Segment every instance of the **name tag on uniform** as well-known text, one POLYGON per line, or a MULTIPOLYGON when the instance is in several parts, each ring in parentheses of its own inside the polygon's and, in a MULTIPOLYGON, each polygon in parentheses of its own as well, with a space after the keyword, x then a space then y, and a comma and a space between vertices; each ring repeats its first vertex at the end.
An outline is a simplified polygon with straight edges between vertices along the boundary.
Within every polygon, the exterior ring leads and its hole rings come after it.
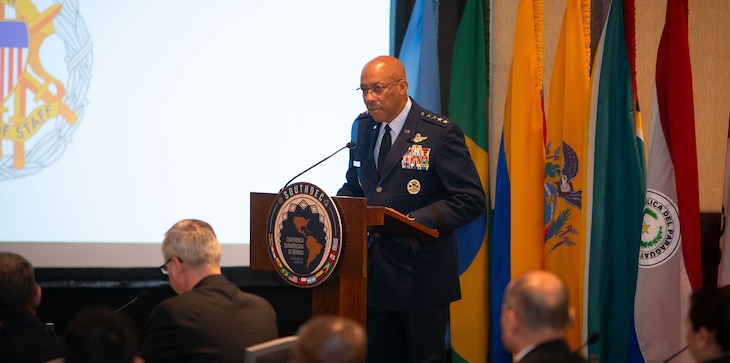
POLYGON ((357 160, 354 160, 353 163, 353 167, 359 167, 361 166, 361 162, 357 160))

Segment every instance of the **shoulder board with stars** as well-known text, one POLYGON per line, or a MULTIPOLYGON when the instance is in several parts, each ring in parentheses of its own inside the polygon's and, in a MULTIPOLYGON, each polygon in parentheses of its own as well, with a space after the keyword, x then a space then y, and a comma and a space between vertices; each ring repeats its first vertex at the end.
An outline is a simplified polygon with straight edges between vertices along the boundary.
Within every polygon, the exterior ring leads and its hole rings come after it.
POLYGON ((452 122, 444 116, 428 112, 422 111, 421 111, 419 115, 421 119, 432 122, 432 123, 437 124, 444 126, 445 126, 452 122))

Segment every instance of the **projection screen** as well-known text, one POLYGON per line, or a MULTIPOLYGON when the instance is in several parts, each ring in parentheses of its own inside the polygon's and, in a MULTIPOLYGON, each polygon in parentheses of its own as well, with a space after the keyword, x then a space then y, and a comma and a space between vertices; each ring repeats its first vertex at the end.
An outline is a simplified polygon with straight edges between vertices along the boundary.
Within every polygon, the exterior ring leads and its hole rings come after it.
MULTIPOLYGON (((161 265, 160 245, 165 231, 179 219, 196 218, 210 222, 224 246, 224 266, 248 266, 249 192, 277 192, 287 180, 349 142, 353 118, 365 109, 357 89, 361 67, 372 57, 389 52, 390 0, 283 0, 279 1, 217 0, 202 2, 167 0, 115 2, 18 0, 0 5, 0 46, 2 109, 0 172, 0 250, 18 251, 38 267, 147 267, 161 265)), ((315 183, 333 196, 343 182, 347 163, 346 150, 297 179, 315 183)))

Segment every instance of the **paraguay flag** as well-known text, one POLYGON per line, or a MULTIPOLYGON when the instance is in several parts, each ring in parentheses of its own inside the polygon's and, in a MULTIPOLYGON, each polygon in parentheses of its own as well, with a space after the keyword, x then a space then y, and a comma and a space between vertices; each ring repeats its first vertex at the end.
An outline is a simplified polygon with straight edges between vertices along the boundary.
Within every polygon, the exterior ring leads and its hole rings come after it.
MULTIPOLYGON (((688 37, 687 12, 687 0, 668 0, 665 23, 657 54, 655 87, 651 121, 651 132, 647 178, 647 186, 641 234, 641 247, 638 258, 639 269, 637 279, 634 317, 638 342, 645 362, 662 361, 686 345, 686 328, 685 324, 691 291, 702 286, 701 275, 701 255, 699 195, 692 80, 688 37)), ((677 362, 693 362, 691 356, 686 352, 678 357, 677 362)))
POLYGON ((727 139, 726 153, 723 200, 721 225, 722 234, 720 240, 721 258, 718 270, 718 286, 723 287, 730 287, 730 240, 728 237, 728 232, 727 227, 730 221, 730 121, 729 119, 728 140, 727 139))

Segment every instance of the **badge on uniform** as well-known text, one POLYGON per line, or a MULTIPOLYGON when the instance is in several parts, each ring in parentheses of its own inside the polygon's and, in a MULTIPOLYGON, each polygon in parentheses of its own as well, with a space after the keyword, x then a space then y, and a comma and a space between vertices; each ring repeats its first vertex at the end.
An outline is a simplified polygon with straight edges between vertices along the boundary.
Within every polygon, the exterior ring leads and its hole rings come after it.
POLYGON ((414 195, 420 192, 421 188, 421 186, 420 181, 416 179, 411 179, 407 184, 407 189, 410 194, 414 195))
POLYGON ((419 144, 424 141, 428 138, 427 136, 423 136, 419 133, 415 133, 417 134, 412 138, 409 141, 413 142, 415 144, 419 144))
POLYGON ((420 145, 416 144, 409 147, 407 151, 403 155, 401 162, 402 169, 419 170, 428 170, 429 166, 430 148, 425 148, 420 145))

